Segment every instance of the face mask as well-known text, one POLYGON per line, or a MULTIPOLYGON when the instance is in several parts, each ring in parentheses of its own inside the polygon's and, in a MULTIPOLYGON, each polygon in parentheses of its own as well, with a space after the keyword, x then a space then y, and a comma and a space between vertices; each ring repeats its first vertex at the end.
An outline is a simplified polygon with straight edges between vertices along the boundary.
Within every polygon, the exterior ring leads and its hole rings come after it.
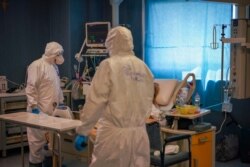
POLYGON ((60 65, 64 63, 64 59, 63 56, 57 56, 55 60, 55 64, 60 65))

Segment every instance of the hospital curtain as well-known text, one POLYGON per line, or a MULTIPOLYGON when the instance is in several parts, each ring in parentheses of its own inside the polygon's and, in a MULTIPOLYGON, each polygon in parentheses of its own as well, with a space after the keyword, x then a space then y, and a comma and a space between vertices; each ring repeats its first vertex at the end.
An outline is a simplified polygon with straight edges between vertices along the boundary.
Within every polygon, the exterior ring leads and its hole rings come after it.
MULTIPOLYGON (((225 37, 230 37, 230 25, 232 14, 232 8, 231 4, 200 1, 149 0, 145 0, 145 41, 144 60, 153 73, 155 78, 179 79, 179 80, 183 79, 188 72, 193 72, 195 73, 198 85, 197 90, 202 97, 203 106, 214 105, 215 102, 208 103, 206 99, 213 98, 205 96, 220 96, 215 90, 208 90, 216 87, 216 82, 221 79, 221 60, 222 50, 220 41, 222 30, 222 24, 227 25, 225 29, 225 37), (214 49, 211 48, 212 41, 215 40, 214 36, 220 48, 214 49), (213 87, 209 87, 209 82, 214 82, 213 87), (213 27, 215 27, 216 33, 216 37, 213 33, 213 27), (209 91, 215 91, 213 95, 209 94, 209 91)), ((230 45, 224 45, 224 80, 230 63, 230 45)))

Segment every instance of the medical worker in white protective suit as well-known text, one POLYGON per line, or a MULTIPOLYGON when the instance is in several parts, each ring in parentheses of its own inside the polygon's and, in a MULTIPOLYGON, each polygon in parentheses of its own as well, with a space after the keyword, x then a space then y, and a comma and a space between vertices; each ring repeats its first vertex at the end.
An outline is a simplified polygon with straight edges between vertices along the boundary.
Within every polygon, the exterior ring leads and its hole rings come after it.
POLYGON ((81 141, 84 141, 89 132, 95 125, 98 121, 98 125, 96 140, 94 144, 94 149, 91 162, 90 167, 150 167, 150 153, 148 137, 145 126, 145 118, 150 115, 154 91, 153 82, 153 76, 145 63, 135 56, 133 50, 133 41, 131 33, 127 28, 119 26, 118 27, 111 29, 107 37, 105 44, 111 56, 101 62, 98 69, 95 74, 88 92, 83 110, 81 110, 80 118, 83 124, 79 127, 76 130, 79 135, 75 138, 75 145, 76 149, 81 150, 81 141))
MULTIPOLYGON (((46 44, 45 52, 41 58, 32 62, 28 69, 28 75, 26 91, 28 105, 26 110, 35 114, 47 115, 51 115, 56 105, 59 105, 59 103, 63 103, 63 99, 64 99, 62 91, 60 87, 60 82, 59 73, 57 65, 64 63, 63 52, 63 47, 59 43, 55 42, 50 42, 46 44)), ((44 160, 43 150, 45 143, 46 145, 45 131, 32 128, 27 128, 27 132, 30 152, 29 155, 29 162, 30 167, 39 167, 46 166, 44 160)))

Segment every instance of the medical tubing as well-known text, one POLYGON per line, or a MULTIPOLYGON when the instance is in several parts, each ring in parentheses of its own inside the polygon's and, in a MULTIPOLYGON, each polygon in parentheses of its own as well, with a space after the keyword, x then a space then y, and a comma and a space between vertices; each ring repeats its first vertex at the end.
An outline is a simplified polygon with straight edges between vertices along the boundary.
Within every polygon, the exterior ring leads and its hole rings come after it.
MULTIPOLYGON (((75 77, 77 78, 78 65, 74 64, 73 68, 75 73, 75 77)), ((79 62, 78 61, 78 63, 79 63, 79 62)))
POLYGON ((81 57, 81 54, 86 43, 86 39, 84 39, 84 41, 79 52, 79 53, 81 57))
POLYGON ((88 67, 88 61, 86 58, 85 63, 85 65, 81 76, 83 80, 87 80, 87 74, 88 74, 90 69, 88 67))
POLYGON ((80 64, 82 63, 78 62, 77 77, 78 80, 80 76, 79 77, 80 71, 80 64))
MULTIPOLYGON (((81 55, 81 54, 86 43, 86 39, 84 39, 84 41, 79 52, 80 57, 81 55)), ((80 62, 78 62, 78 69, 77 71, 78 75, 77 73, 78 77, 80 75, 79 71, 80 73, 80 62)), ((79 78, 80 77, 76 78, 79 79, 79 78)))
POLYGON ((91 61, 94 69, 96 69, 96 61, 95 57, 92 57, 91 61))
POLYGON ((207 109, 220 105, 224 103, 218 103, 213 105, 206 107, 203 108, 207 109))
POLYGON ((219 129, 216 133, 216 135, 220 133, 225 122, 226 122, 227 116, 227 112, 224 112, 225 116, 223 121, 222 124, 221 124, 219 129))
POLYGON ((228 86, 229 86, 228 76, 230 68, 229 66, 226 73, 226 86, 228 86), (227 85, 227 84, 228 84, 228 85, 227 85))

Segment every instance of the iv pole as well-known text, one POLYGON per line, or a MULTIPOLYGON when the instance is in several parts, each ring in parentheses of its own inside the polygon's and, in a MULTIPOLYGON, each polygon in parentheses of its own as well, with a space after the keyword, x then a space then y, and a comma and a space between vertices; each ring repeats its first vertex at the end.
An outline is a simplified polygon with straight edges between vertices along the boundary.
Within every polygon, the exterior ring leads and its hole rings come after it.
MULTIPOLYGON (((225 28, 227 28, 227 25, 223 24, 222 25, 221 41, 222 43, 221 62, 221 87, 222 85, 221 94, 221 98, 223 102, 222 107, 223 109, 223 103, 227 109, 228 110, 232 110, 232 105, 230 102, 230 98, 228 97, 229 95, 230 87, 228 83, 225 83, 227 84, 223 86, 223 78, 224 62, 224 46, 225 32, 225 28), (225 96, 225 92, 227 97, 223 97, 225 96), (226 104, 225 102, 226 99, 226 104), (229 109, 230 107, 231 109, 229 109)), ((231 121, 227 123, 226 127, 227 126, 232 123, 235 123, 240 129, 241 127, 237 121, 235 120, 231 114, 231 111, 226 111, 225 109, 225 118, 222 124, 220 130, 216 133, 219 133, 223 125, 228 117, 232 120, 231 121)))
MULTIPOLYGON (((221 57, 221 88, 223 88, 223 80, 224 76, 223 78, 224 72, 223 74, 224 66, 224 44, 225 32, 225 28, 228 27, 224 24, 222 24, 222 28, 221 39, 222 44, 221 48, 222 46, 221 57)), ((221 91, 221 97, 222 101, 224 100, 223 95, 223 91, 224 93, 223 89, 221 89, 222 93, 221 91)))
POLYGON ((225 37, 225 31, 224 31, 227 26, 224 24, 222 24, 222 30, 221 37, 222 45, 221 60, 221 81, 223 81, 223 75, 224 61, 224 42, 223 41, 225 40, 223 40, 225 37))

